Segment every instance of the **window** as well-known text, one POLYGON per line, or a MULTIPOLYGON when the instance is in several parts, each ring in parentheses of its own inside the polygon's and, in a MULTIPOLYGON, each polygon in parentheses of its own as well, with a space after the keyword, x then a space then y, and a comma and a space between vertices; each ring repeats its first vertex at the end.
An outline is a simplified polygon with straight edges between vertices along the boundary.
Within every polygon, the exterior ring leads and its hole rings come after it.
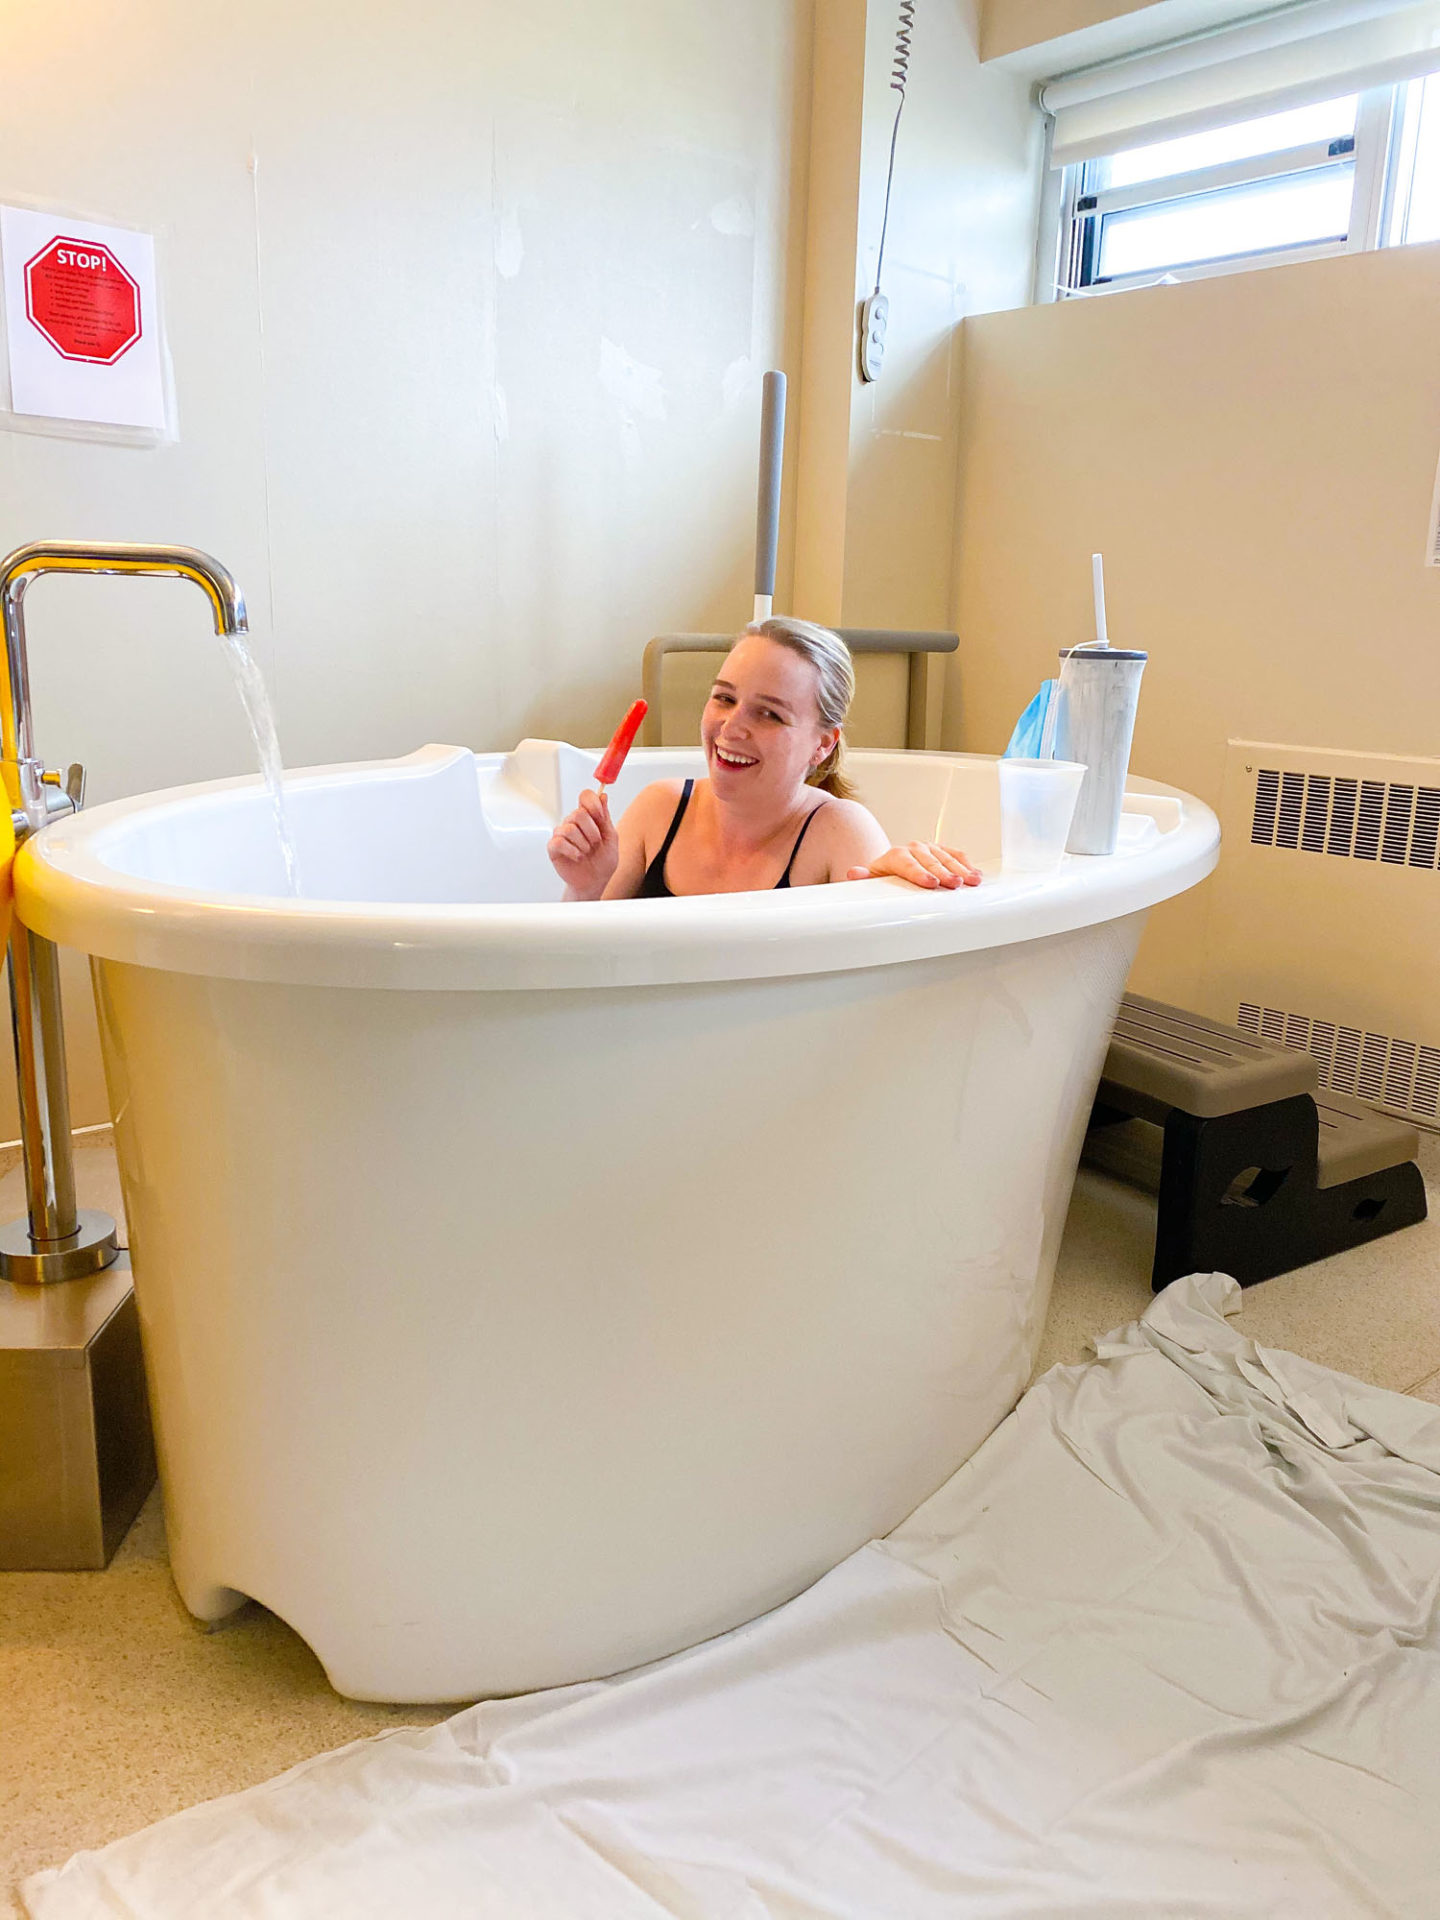
POLYGON ((1396 245, 1440 238, 1440 76, 1431 76, 1402 89, 1403 97, 1392 165, 1392 186, 1389 219, 1383 244, 1396 245))
POLYGON ((1085 161, 1063 170, 1058 272, 1053 276, 1058 297, 1192 277, 1440 237, 1440 75, 1263 116, 1085 161))

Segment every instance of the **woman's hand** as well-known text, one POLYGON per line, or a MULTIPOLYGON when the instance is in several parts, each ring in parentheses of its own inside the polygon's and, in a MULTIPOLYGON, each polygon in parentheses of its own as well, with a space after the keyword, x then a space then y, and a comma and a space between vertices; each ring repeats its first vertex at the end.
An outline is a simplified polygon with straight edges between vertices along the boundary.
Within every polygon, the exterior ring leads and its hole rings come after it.
POLYGON ((577 807, 557 826, 546 847, 551 864, 566 885, 566 899, 585 901, 600 899, 618 866, 620 847, 618 831, 611 818, 606 795, 589 789, 581 793, 577 807))
POLYGON ((849 880, 893 876, 926 889, 952 888, 980 885, 981 875, 961 851, 934 843, 914 841, 903 847, 892 847, 869 865, 852 867, 846 875, 849 880))

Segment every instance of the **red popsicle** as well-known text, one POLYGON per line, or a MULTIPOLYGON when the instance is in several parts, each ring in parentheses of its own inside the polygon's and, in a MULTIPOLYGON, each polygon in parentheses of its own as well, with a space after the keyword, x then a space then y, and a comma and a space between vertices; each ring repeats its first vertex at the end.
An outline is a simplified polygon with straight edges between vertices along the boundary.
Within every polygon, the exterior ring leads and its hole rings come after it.
POLYGON ((617 729, 595 771, 595 782, 602 790, 617 779, 648 710, 648 704, 643 698, 634 702, 617 729))

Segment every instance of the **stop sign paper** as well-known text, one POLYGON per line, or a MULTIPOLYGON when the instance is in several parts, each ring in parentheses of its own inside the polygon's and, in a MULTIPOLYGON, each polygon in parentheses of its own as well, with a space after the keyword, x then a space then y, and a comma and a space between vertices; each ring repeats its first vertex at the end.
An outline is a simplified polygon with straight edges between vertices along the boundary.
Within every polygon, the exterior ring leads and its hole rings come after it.
POLYGON ((143 336, 140 287, 108 246, 59 235, 47 243, 25 266, 26 310, 29 319, 63 358, 103 365, 113 364, 143 336))
POLYGON ((0 209, 0 248, 3 252, 4 304, 12 409, 20 415, 164 431, 167 425, 166 394, 156 312, 153 241, 146 234, 5 206, 0 209))

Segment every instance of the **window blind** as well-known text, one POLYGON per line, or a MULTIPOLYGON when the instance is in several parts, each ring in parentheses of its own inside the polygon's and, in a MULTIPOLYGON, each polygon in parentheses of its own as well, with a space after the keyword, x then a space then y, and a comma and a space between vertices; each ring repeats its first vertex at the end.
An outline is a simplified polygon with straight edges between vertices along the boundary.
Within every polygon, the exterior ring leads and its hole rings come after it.
POLYGON ((1051 163, 1058 166, 1264 114, 1440 71, 1440 0, 1302 0, 1212 31, 1047 81, 1040 90, 1040 104, 1055 117, 1051 163))

